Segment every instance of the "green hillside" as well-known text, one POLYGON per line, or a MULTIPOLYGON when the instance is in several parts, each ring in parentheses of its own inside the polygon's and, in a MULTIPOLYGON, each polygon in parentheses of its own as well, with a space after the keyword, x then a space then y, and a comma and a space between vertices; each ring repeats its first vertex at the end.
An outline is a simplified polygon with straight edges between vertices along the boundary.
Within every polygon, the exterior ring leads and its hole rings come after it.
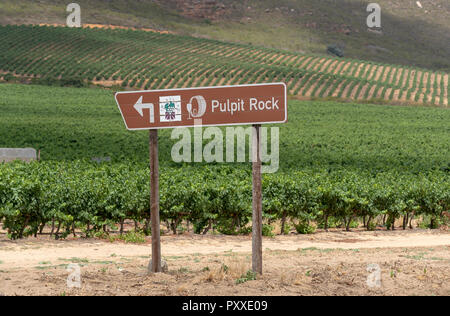
POLYGON ((177 35, 143 31, 99 29, 72 29, 64 27, 30 26, 0 26, 0 70, 4 81, 13 81, 70 85, 82 85, 88 82, 104 86, 114 86, 126 89, 154 89, 270 82, 285 82, 291 95, 301 98, 329 98, 360 101, 390 102, 396 104, 425 104, 448 107, 448 74, 410 67, 347 59, 304 54, 243 44, 237 44, 177 35))
MULTIPOLYGON (((446 0, 421 0, 422 8, 417 7, 416 1, 406 0, 377 0, 382 9, 382 24, 381 33, 368 31, 366 21, 368 0, 257 0, 219 0, 207 1, 183 0, 105 0, 99 1, 77 0, 82 7, 82 23, 131 26, 167 30, 180 34, 288 50, 302 53, 325 54, 328 45, 336 44, 342 46, 347 58, 370 60, 378 62, 411 66, 449 72, 450 68, 450 25, 448 21, 450 14, 450 2, 446 0)), ((2 0, 0 4, 0 24, 29 24, 52 23, 64 24, 67 16, 65 9, 68 2, 61 0, 2 0)))
MULTIPOLYGON (((445 171, 450 169, 450 112, 445 109, 433 108, 378 106, 324 102, 310 102, 289 100, 289 122, 280 126, 280 166, 283 170, 328 169, 345 169, 376 172, 386 171, 411 172, 445 171)), ((46 87, 41 86, 0 84, 0 112, 0 147, 33 147, 41 150, 41 157, 45 160, 66 160, 85 159, 90 160, 94 157, 110 157, 114 162, 125 161, 147 162, 148 158, 148 131, 130 132, 126 130, 112 93, 108 90, 46 87)), ((163 165, 178 166, 171 160, 171 149, 176 140, 171 140, 171 131, 160 132, 160 160, 163 165)))

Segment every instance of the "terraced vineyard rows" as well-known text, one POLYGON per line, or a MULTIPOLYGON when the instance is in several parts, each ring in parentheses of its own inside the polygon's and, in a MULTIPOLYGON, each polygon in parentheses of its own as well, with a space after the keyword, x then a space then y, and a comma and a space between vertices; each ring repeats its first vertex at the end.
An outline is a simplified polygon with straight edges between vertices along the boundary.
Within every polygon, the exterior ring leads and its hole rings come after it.
POLYGON ((287 83, 290 95, 302 97, 353 99, 361 101, 379 99, 395 103, 407 103, 430 104, 448 108, 449 77, 447 73, 436 72, 408 67, 321 56, 312 56, 278 50, 170 34, 163 34, 145 31, 97 29, 74 29, 46 26, 0 26, 0 75, 5 82, 17 78, 48 82, 90 82, 106 86, 120 85, 125 88, 138 89, 154 89, 270 82, 281 81, 287 83))

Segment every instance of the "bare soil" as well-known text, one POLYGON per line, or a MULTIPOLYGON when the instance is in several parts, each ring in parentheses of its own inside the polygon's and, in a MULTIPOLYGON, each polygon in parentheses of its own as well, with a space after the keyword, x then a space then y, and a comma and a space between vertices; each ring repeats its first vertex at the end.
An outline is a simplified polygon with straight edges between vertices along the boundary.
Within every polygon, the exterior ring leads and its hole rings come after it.
POLYGON ((328 233, 322 232, 311 235, 290 235, 263 239, 264 274, 253 280, 239 280, 251 267, 251 236, 198 236, 194 235, 162 236, 162 253, 170 272, 159 274, 148 274, 147 269, 151 251, 150 238, 143 244, 129 244, 92 239, 77 239, 57 241, 44 237, 15 241, 7 240, 4 235, 0 236, 0 295, 231 295, 450 295, 450 233, 446 231, 415 230, 411 231, 344 232, 336 230, 328 233), (67 280, 69 273, 66 269, 71 262, 81 266, 81 288, 67 288, 67 280), (375 263, 381 268, 381 287, 375 288, 368 286, 367 280, 370 274, 367 267, 375 263))
POLYGON ((327 97, 331 95, 331 90, 334 86, 336 82, 336 80, 332 80, 334 81, 330 82, 326 90, 323 95, 325 97, 327 97))
MULTIPOLYGON (((83 24, 82 27, 85 28, 90 28, 111 29, 115 29, 134 30, 138 30, 150 32, 154 32, 162 34, 173 34, 173 32, 165 31, 161 31, 153 29, 147 28, 138 28, 122 26, 114 25, 94 24, 83 24)), ((51 24, 47 23, 39 23, 39 26, 49 26, 60 27, 64 27, 67 25, 63 24, 59 24, 55 23, 51 24)))
POLYGON ((362 75, 360 75, 362 68, 366 66, 366 64, 362 63, 358 66, 358 67, 354 77, 357 78, 358 78, 362 75))
POLYGON ((391 67, 388 66, 387 68, 386 66, 386 70, 383 74, 383 78, 382 76, 381 82, 383 82, 387 83, 387 78, 390 72, 391 68, 391 67))
POLYGON ((367 75, 367 80, 371 80, 372 79, 374 75, 376 70, 377 70, 378 66, 374 65, 373 65, 370 70, 370 72, 368 76, 367 75))
POLYGON ((444 98, 443 102, 444 100, 444 105, 447 106, 448 106, 448 75, 447 73, 444 77, 444 98))
POLYGON ((371 87, 368 94, 367 99, 373 98, 374 96, 375 91, 377 87, 378 86, 375 85, 371 86, 371 87))
POLYGON ((309 64, 313 59, 313 57, 309 57, 305 59, 304 58, 303 62, 299 68, 303 69, 304 68, 305 68, 308 63, 309 66, 309 64))
POLYGON ((357 84, 353 89, 350 94, 350 99, 355 100, 357 96, 356 95, 357 92, 361 84, 357 84))
POLYGON ((346 82, 345 80, 341 82, 335 90, 332 95, 332 97, 336 97, 338 96, 340 92, 343 87, 343 86, 346 82))
POLYGON ((374 80, 377 81, 380 79, 382 73, 384 68, 385 68, 385 66, 381 66, 377 68, 377 70, 376 75, 374 80))

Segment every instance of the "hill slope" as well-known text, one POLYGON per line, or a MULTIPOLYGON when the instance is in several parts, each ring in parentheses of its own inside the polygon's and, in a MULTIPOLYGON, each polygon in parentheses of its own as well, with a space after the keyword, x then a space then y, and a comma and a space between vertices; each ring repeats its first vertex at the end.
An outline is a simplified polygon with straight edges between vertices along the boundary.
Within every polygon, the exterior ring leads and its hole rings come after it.
POLYGON ((241 84, 282 81, 288 85, 289 94, 300 97, 328 97, 363 101, 381 99, 389 102, 427 104, 448 107, 448 74, 412 68, 377 63, 302 54, 241 44, 234 44, 192 37, 141 31, 98 29, 74 29, 59 27, 35 26, 0 26, 0 70, 3 74, 3 80, 10 81, 17 77, 23 81, 76 83, 80 81, 87 81, 106 86, 118 85, 130 89, 152 89, 241 84))
MULTIPOLYGON (((330 102, 290 100, 289 105, 289 122, 280 126, 280 168, 285 171, 314 169, 331 170, 355 170, 361 173, 368 172, 374 173, 392 171, 396 173, 421 173, 440 170, 444 174, 450 170, 450 111, 439 108, 376 106, 330 102)), ((148 159, 148 131, 127 131, 110 90, 99 89, 47 87, 34 85, 0 84, 0 136, 0 147, 31 147, 40 149, 42 160, 59 160, 90 159, 94 157, 111 157, 113 162, 136 161, 146 163, 148 159)), ((172 161, 171 150, 178 139, 171 139, 172 130, 161 130, 159 149, 161 166, 181 166, 172 161)), ((203 164, 192 163, 192 166, 202 168, 203 164)))
MULTIPOLYGON (((382 25, 381 32, 369 32, 366 23, 367 14, 366 10, 369 0, 257 0, 116 0, 102 0, 96 1, 76 0, 81 5, 83 23, 132 26, 174 31, 181 34, 282 49, 304 53, 324 54, 328 45, 337 44, 343 47, 346 57, 395 64, 407 65, 450 72, 450 24, 448 20, 450 13, 450 2, 446 0, 421 0, 422 9, 413 0, 377 0, 382 9, 382 25)), ((0 24, 16 24, 65 23, 67 14, 65 8, 68 2, 61 0, 2 0, 0 4, 0 24)))

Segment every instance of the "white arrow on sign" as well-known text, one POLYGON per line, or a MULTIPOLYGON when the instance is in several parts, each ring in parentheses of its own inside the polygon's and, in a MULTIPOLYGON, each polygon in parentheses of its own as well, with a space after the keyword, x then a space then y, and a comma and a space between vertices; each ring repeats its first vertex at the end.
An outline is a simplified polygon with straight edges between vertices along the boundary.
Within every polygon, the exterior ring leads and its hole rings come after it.
POLYGON ((150 123, 155 123, 154 110, 154 104, 150 103, 142 103, 143 99, 143 96, 141 96, 134 106, 134 108, 142 117, 144 116, 143 109, 149 109, 150 111, 150 123))

